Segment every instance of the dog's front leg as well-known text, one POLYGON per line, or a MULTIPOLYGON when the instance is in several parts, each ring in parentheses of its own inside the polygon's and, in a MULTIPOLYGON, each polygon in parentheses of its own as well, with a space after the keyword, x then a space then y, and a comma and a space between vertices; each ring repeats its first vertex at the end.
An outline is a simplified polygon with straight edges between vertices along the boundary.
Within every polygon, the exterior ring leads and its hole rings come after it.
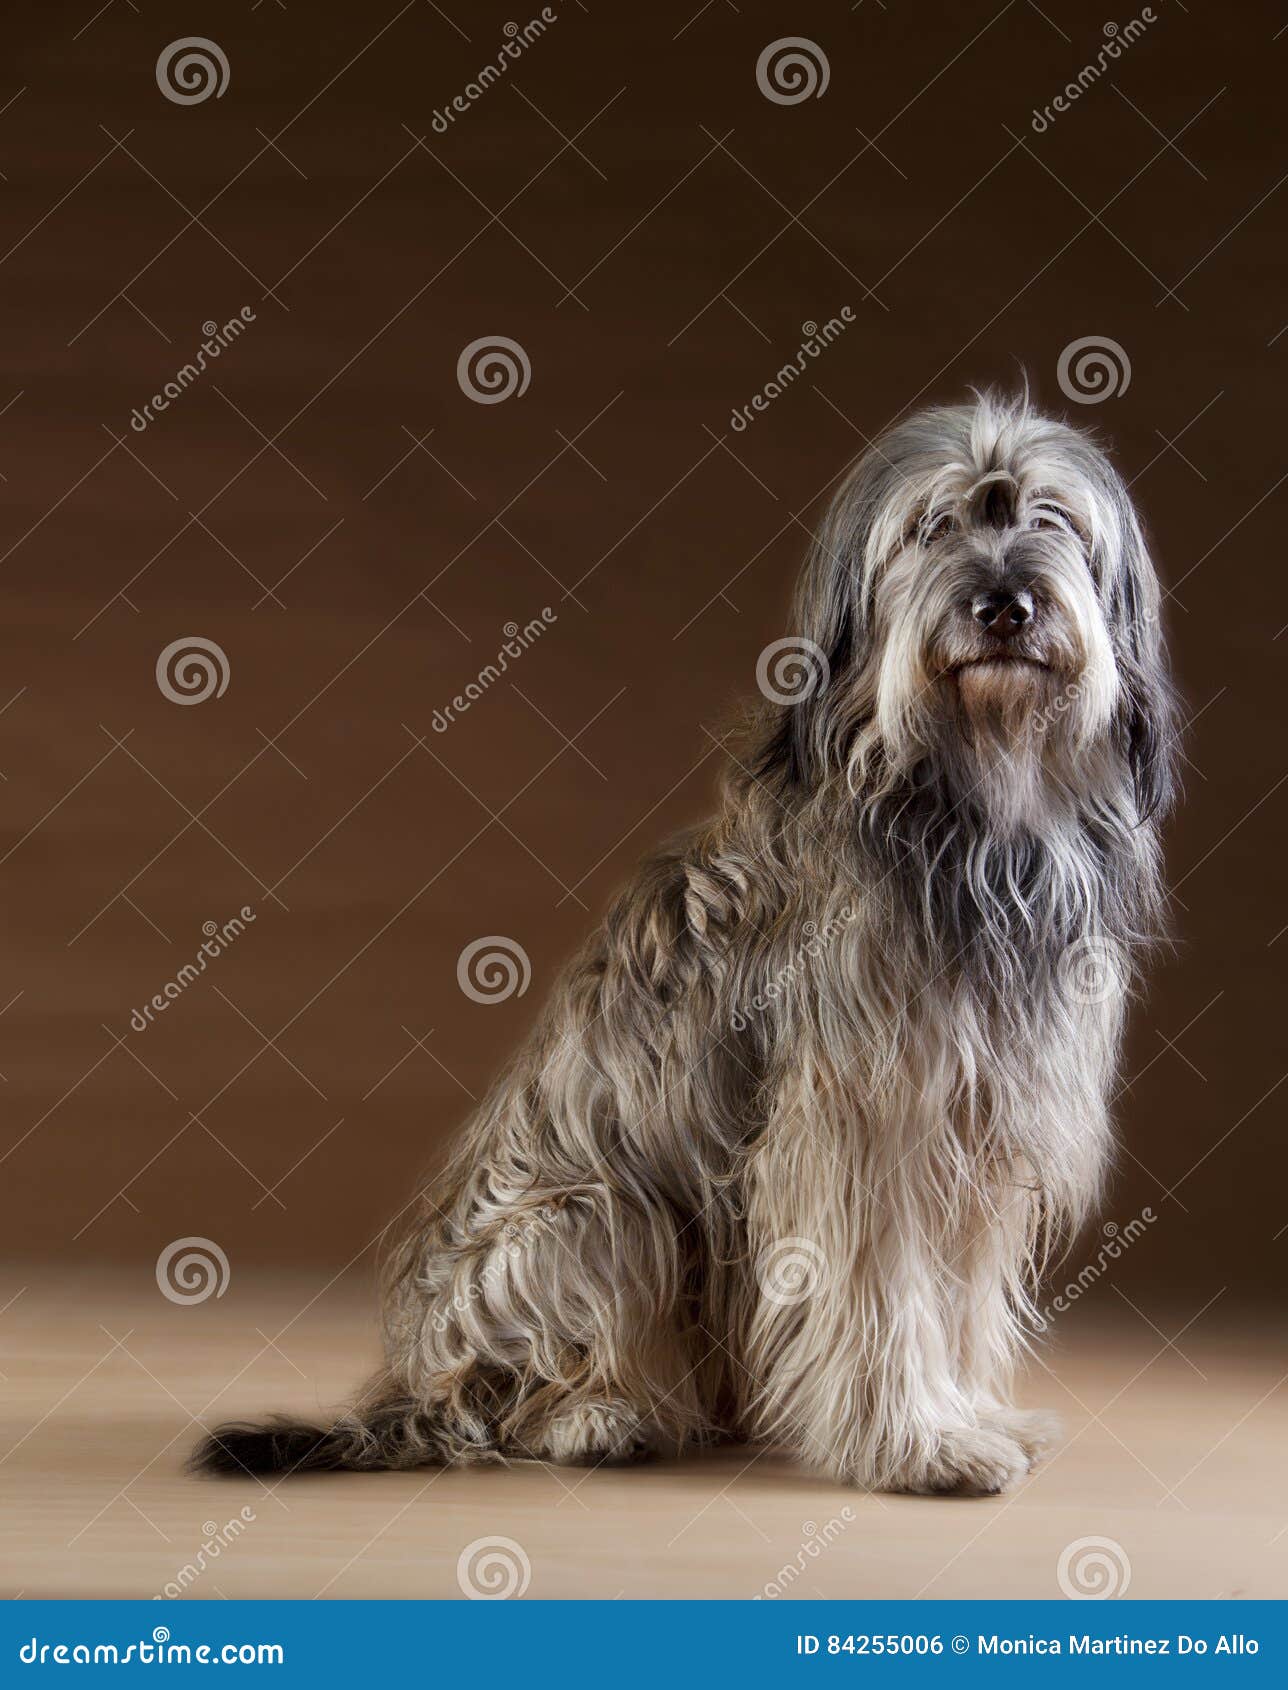
POLYGON ((1018 1481, 1028 1470, 1036 1448, 994 1394, 997 1355, 980 1371, 979 1297, 989 1300, 990 1318, 1004 1319, 1005 1284, 995 1262, 990 1283, 965 1284, 956 1258, 978 1217, 944 1190, 943 1138, 910 1125, 918 1119, 911 1109, 898 1133, 839 1120, 825 1087, 804 1098, 793 1083, 794 1096, 783 1096, 749 1169, 750 1313, 746 1353, 748 1425, 759 1435, 789 1446, 812 1465, 864 1487, 931 1493, 994 1493, 1018 1481))

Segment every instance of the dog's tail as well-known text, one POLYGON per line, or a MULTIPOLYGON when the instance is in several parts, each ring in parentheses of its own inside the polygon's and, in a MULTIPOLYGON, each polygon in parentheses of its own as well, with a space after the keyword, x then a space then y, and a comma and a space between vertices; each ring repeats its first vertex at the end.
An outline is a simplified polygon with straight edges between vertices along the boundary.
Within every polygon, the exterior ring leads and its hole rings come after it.
POLYGON ((229 1423, 215 1428, 197 1445, 188 1462, 191 1471, 232 1476, 278 1474, 322 1470, 350 1470, 403 1469, 442 1464, 448 1458, 442 1431, 422 1405, 412 1400, 385 1398, 368 1406, 360 1405, 326 1428, 279 1415, 261 1423, 229 1423))

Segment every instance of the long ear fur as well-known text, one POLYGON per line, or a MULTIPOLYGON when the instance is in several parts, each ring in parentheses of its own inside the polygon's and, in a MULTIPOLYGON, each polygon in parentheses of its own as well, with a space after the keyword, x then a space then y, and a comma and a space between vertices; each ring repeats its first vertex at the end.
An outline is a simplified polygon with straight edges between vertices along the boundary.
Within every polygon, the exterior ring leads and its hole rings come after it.
POLYGON ((873 703, 856 691, 856 682, 868 663, 872 637, 871 583, 878 547, 889 539, 874 532, 887 501, 895 470, 872 448, 849 471, 835 495, 811 547, 795 593, 791 634, 810 643, 822 653, 828 666, 829 682, 797 702, 776 708, 763 754, 762 770, 785 769, 791 786, 814 787, 832 770, 845 765, 849 742, 873 703))
POLYGON ((1142 822, 1164 815, 1174 802, 1177 726, 1177 701, 1165 659, 1161 628, 1161 594, 1146 542, 1125 487, 1112 472, 1112 495, 1119 519, 1121 552, 1105 590, 1105 609, 1115 649, 1121 687, 1121 699, 1115 724, 1116 739, 1131 771, 1139 817, 1142 822))

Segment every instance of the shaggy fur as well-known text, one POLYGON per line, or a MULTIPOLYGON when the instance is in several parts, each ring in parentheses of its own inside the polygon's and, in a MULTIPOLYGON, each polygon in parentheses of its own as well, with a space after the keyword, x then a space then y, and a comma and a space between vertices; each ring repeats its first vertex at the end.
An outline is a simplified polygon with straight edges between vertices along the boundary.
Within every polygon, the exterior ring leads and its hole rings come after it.
POLYGON ((387 1303, 387 1365, 354 1410, 325 1430, 286 1422, 216 1430, 193 1458, 205 1470, 369 1469, 527 1457, 598 1464, 735 1436, 773 1440, 829 1474, 865 1487, 991 1493, 1021 1478, 1043 1446, 1043 1422, 1008 1407, 1008 1374, 1034 1317, 1033 1293, 1045 1251, 1095 1204, 1111 1138, 1107 1107, 1131 974, 1161 923, 1157 822, 1171 798, 1172 699, 1160 644, 1158 584, 1125 486, 1089 437, 1016 402, 989 397, 907 419, 870 449, 841 485, 802 573, 791 638, 761 658, 765 707, 730 762, 721 813, 648 863, 565 973, 529 1042, 491 1090, 392 1263, 387 1303), (992 623, 993 596, 1015 623, 992 623))

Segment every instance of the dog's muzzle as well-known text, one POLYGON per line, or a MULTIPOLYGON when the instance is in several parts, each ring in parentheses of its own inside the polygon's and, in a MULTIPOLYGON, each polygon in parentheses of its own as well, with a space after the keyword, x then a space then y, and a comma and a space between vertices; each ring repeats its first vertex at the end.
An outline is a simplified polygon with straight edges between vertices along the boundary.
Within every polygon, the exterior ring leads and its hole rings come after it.
POLYGON ((1033 619, 1035 610, 1032 594, 1026 589, 1013 591, 1001 590, 979 592, 971 600, 971 614, 975 621, 988 635, 1007 643, 1021 633, 1033 619))

